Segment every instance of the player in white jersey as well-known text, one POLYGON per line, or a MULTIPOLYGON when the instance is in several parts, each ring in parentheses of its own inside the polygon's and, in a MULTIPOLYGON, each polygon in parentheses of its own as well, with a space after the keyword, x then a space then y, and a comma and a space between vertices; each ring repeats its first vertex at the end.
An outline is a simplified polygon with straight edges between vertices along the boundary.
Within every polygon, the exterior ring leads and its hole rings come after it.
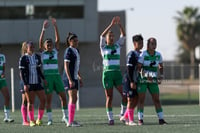
POLYGON ((153 38, 149 38, 147 42, 147 50, 142 52, 139 58, 138 63, 138 69, 140 72, 137 89, 139 98, 138 99, 138 125, 143 125, 143 115, 144 105, 145 95, 147 88, 150 93, 155 106, 155 110, 156 110, 160 125, 167 124, 164 119, 163 112, 160 101, 159 96, 159 88, 158 84, 160 84, 163 78, 163 63, 161 54, 155 50, 157 46, 157 42, 155 38, 151 37, 153 38), (159 69, 159 73, 158 75, 158 71, 159 69))
POLYGON ((14 120, 10 118, 10 110, 9 106, 10 100, 9 89, 8 91, 7 83, 5 77, 5 69, 6 59, 4 54, 0 54, 0 90, 4 98, 4 112, 5 116, 4 118, 4 122, 14 122, 14 120))
POLYGON ((109 122, 107 123, 110 125, 114 125, 114 121, 112 109, 113 89, 113 87, 116 87, 118 91, 121 95, 122 99, 121 106, 121 115, 122 117, 126 109, 127 101, 126 97, 122 95, 122 77, 120 69, 120 50, 123 45, 124 47, 125 36, 125 32, 120 21, 120 17, 118 16, 117 16, 113 18, 111 22, 103 32, 100 37, 100 47, 101 53, 103 60, 103 73, 102 80, 103 86, 105 90, 106 100, 106 110, 109 122), (121 34, 119 40, 116 42, 114 42, 114 35, 112 31, 110 29, 115 25, 119 26, 120 32, 121 34))
POLYGON ((60 39, 59 36, 58 29, 55 18, 52 18, 51 20, 55 30, 55 48, 54 48, 52 39, 49 38, 45 40, 44 45, 43 42, 44 34, 49 25, 48 20, 45 20, 43 24, 43 26, 40 37, 39 44, 40 51, 42 55, 41 55, 43 66, 43 70, 45 78, 47 81, 48 85, 46 86, 44 86, 47 99, 46 110, 47 111, 48 121, 47 125, 52 125, 52 110, 51 106, 52 102, 52 95, 54 90, 57 94, 58 94, 61 101, 61 104, 63 116, 62 120, 66 125, 68 122, 68 120, 66 95, 64 87, 58 68, 58 59, 59 43, 60 39))

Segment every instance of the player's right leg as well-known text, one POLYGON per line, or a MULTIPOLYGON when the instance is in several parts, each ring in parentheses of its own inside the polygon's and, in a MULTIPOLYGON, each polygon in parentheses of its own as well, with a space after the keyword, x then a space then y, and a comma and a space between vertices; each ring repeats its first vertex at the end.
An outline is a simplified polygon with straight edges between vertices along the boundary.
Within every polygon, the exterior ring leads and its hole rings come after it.
POLYGON ((144 113, 144 109, 145 95, 147 87, 147 83, 138 83, 137 85, 138 99, 138 125, 143 125, 144 124, 143 119, 144 113))
MULTIPOLYGON (((6 81, 4 85, 3 86, 5 87, 1 87, 1 91, 5 101, 4 104, 4 111, 5 117, 4 118, 4 122, 14 122, 14 120, 10 118, 10 111, 9 106, 10 98, 8 88, 6 86, 6 81)), ((2 81, 1 82, 2 84, 2 81)))

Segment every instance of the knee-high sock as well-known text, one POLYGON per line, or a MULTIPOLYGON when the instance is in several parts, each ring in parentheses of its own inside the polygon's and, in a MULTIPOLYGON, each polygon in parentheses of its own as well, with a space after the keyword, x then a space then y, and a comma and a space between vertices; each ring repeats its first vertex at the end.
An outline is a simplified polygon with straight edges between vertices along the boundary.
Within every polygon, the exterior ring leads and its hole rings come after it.
POLYGON ((34 121, 34 105, 30 105, 31 107, 32 108, 28 110, 29 119, 30 121, 34 121))
POLYGON ((113 116, 112 107, 108 107, 110 108, 106 108, 107 116, 109 121, 112 120, 114 120, 113 116))
POLYGON ((124 114, 124 118, 127 119, 128 119, 128 110, 127 108, 124 114))
POLYGON ((134 110, 132 109, 128 109, 128 114, 129 122, 132 122, 134 117, 134 110))
POLYGON ((70 125, 74 120, 75 110, 75 104, 68 104, 68 116, 69 114, 68 118, 69 116, 68 121, 70 125))
POLYGON ((27 122, 27 106, 23 105, 21 105, 21 111, 23 122, 27 122))
POLYGON ((67 118, 68 120, 68 106, 63 106, 65 107, 62 107, 63 118, 67 118))
POLYGON ((44 109, 38 109, 38 119, 41 120, 43 116, 44 112, 44 109))
POLYGON ((5 118, 7 118, 7 120, 10 116, 10 111, 8 106, 4 105, 4 110, 5 118))

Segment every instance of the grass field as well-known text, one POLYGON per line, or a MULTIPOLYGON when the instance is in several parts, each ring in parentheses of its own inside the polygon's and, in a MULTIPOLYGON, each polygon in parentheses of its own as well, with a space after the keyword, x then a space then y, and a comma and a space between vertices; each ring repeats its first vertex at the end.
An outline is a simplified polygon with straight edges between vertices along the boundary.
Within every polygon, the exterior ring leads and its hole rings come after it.
MULTIPOLYGON (((145 113, 144 120, 145 125, 141 126, 126 126, 120 122, 118 117, 119 109, 114 107, 113 109, 115 116, 115 126, 107 126, 107 118, 105 108, 83 108, 76 112, 75 119, 82 124, 82 127, 74 127, 66 128, 64 123, 61 122, 61 110, 53 109, 53 122, 54 122, 52 126, 46 126, 47 118, 44 114, 43 122, 43 126, 30 127, 26 127, 21 125, 22 123, 21 114, 19 110, 11 114, 12 118, 16 119, 14 123, 8 123, 0 122, 0 133, 129 133, 127 132, 136 133, 191 133, 200 132, 200 107, 197 105, 192 105, 184 106, 163 106, 165 116, 165 120, 170 124, 166 125, 158 125, 157 117, 153 106, 146 106, 144 113, 145 113)), ((0 119, 3 120, 3 111, 0 111, 0 119)), ((135 120, 137 123, 137 115, 135 115, 135 120)))

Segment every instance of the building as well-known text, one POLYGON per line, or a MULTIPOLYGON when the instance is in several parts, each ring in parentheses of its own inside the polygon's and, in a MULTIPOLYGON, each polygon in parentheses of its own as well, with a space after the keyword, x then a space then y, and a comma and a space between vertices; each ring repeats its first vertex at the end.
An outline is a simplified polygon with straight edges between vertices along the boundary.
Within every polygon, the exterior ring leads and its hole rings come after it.
MULTIPOLYGON (((19 79, 18 60, 19 62, 21 44, 23 41, 32 40, 36 46, 36 51, 38 48, 38 43, 40 34, 44 20, 53 17, 57 18, 57 23, 59 31, 61 41, 60 45, 59 58, 59 64, 60 72, 62 75, 63 69, 63 56, 65 48, 65 40, 68 32, 73 32, 77 34, 79 39, 79 46, 81 57, 81 67, 80 71, 83 76, 84 87, 80 89, 80 107, 90 107, 105 106, 105 101, 104 90, 102 86, 101 80, 102 66, 102 60, 100 55, 99 42, 99 35, 109 23, 111 21, 112 17, 117 15, 121 17, 121 18, 125 25, 125 12, 107 12, 97 13, 97 0, 0 0, 0 25, 1 33, 0 37, 1 53, 5 54, 7 62, 6 65, 6 75, 9 88, 10 88, 11 79, 10 76, 10 69, 13 68, 14 70, 15 108, 20 108, 21 102, 21 94, 18 90, 20 86, 19 85, 20 77, 19 79)), ((52 25, 45 31, 45 37, 52 38, 54 41, 54 31, 52 25)), ((60 107, 60 102, 58 96, 54 96, 52 106, 55 107, 60 107)), ((116 101, 115 99, 114 105, 120 106, 120 99, 118 98, 118 94, 115 95, 116 101)), ((123 58, 121 60, 122 64, 125 64, 125 48, 123 48, 122 53, 123 58)), ((3 102, 4 101, 0 100, 0 106, 3 106, 3 102)), ((114 28, 113 30, 115 33, 117 29, 114 28)), ((120 34, 116 34, 117 37, 120 34)))

